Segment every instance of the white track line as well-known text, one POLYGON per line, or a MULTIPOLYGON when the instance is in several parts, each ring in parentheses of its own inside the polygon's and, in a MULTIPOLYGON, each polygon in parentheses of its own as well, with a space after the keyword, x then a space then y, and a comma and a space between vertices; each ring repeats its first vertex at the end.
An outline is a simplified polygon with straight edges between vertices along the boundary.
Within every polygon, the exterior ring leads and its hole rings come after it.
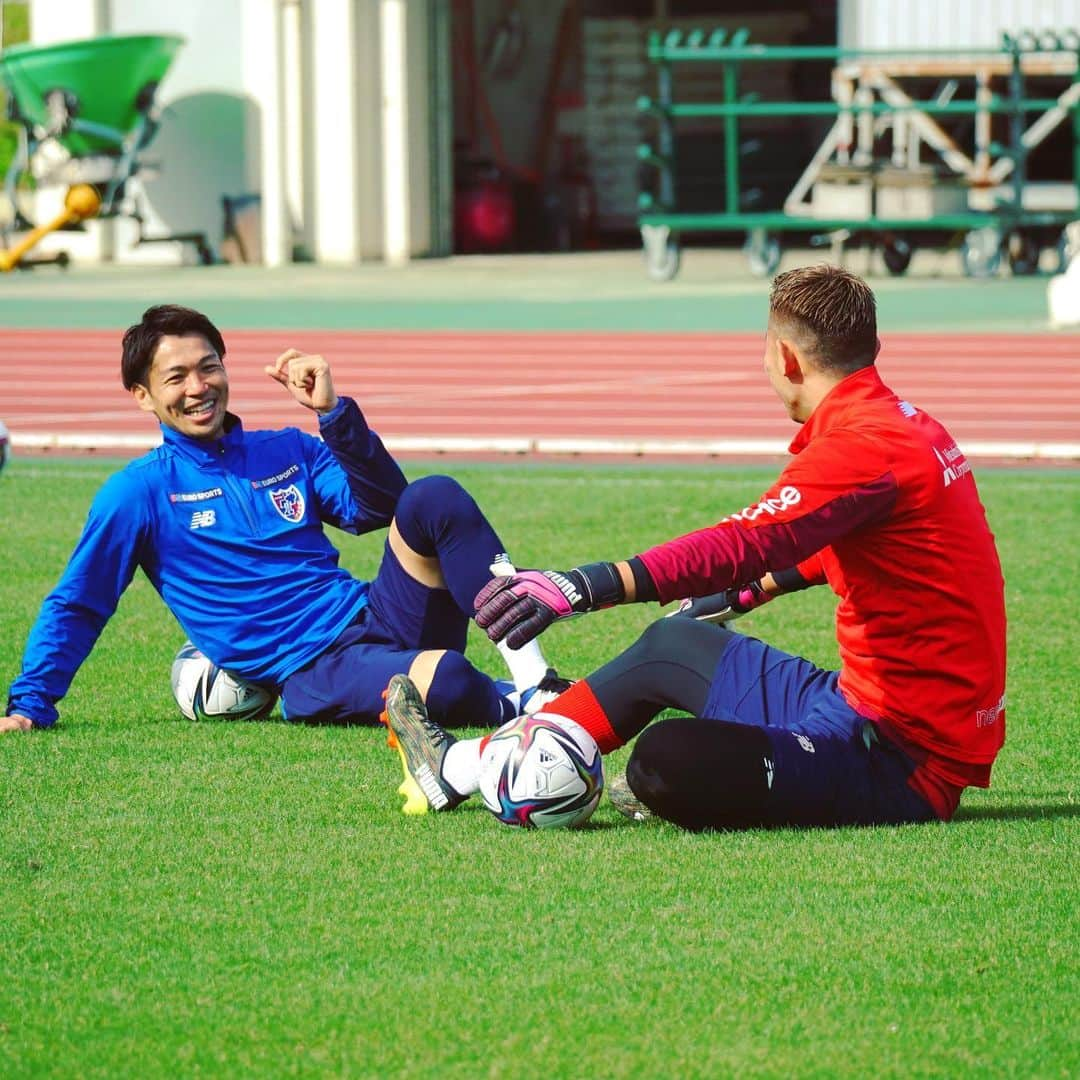
MULTIPOLYGON (((758 439, 665 439, 510 437, 473 438, 448 436, 424 437, 391 437, 383 440, 390 452, 444 454, 544 454, 565 456, 592 455, 602 456, 773 457, 787 454, 786 441, 758 439)), ((156 435, 119 435, 106 432, 69 434, 23 432, 11 434, 14 449, 98 451, 110 449, 149 450, 161 443, 156 435)), ((1080 459, 1080 442, 988 441, 964 441, 962 447, 968 458, 1071 461, 1080 459)))

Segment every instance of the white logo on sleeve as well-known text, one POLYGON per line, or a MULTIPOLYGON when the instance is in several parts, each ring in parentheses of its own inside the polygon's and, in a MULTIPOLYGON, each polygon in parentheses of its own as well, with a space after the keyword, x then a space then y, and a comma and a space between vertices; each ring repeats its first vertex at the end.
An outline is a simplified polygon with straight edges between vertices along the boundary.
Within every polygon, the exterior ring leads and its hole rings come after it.
POLYGON ((952 483, 958 480, 971 471, 970 465, 954 442, 942 452, 935 447, 931 447, 942 468, 943 481, 944 487, 948 487, 952 483))
POLYGON ((216 512, 211 509, 207 510, 200 510, 193 512, 190 524, 190 529, 193 530, 210 527, 216 524, 216 512))
POLYGON ((736 520, 750 523, 765 514, 775 516, 797 505, 801 500, 801 493, 798 488, 788 485, 780 489, 775 497, 765 499, 753 506, 748 507, 723 519, 723 521, 729 521, 736 520))

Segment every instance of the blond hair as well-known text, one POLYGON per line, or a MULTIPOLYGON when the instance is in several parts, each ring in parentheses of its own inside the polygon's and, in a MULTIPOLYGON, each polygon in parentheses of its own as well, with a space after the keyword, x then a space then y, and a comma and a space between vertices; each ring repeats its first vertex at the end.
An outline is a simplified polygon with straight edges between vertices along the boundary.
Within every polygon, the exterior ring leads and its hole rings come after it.
POLYGON ((859 277, 841 268, 825 264, 799 268, 780 274, 774 279, 770 295, 770 323, 782 336, 785 331, 797 338, 816 366, 822 369, 849 373, 874 363, 878 349, 875 296, 869 286, 859 277))

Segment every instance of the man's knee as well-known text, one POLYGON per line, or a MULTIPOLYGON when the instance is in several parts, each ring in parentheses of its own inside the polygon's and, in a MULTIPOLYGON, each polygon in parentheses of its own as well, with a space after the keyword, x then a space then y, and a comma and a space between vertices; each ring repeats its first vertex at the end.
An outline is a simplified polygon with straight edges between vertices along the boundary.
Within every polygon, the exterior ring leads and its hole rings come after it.
POLYGON ((402 492, 395 510, 394 520, 402 537, 411 549, 422 556, 430 557, 436 554, 438 537, 446 530, 454 528, 457 523, 470 520, 480 512, 473 498, 459 482, 446 475, 432 475, 413 481, 402 492))
POLYGON ((743 828, 765 823, 772 778, 772 746, 766 734, 758 728, 748 725, 690 717, 661 721, 646 729, 638 738, 627 767, 627 779, 632 792, 657 815, 688 829, 743 828))
POLYGON ((639 653, 642 659, 685 662, 692 667, 707 667, 710 676, 722 651, 734 636, 734 632, 720 625, 689 618, 672 617, 657 619, 649 623, 631 648, 639 653))
POLYGON ((502 707, 499 692, 490 677, 477 670, 461 652, 447 651, 442 654, 433 672, 426 696, 426 702, 431 715, 445 727, 461 727, 466 726, 493 727, 502 722, 502 707))

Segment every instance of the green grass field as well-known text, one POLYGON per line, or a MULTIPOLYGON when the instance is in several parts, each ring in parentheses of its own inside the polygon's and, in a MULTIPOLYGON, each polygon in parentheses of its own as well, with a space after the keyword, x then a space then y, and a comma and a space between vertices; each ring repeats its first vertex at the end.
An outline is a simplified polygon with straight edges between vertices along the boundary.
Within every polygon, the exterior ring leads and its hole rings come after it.
MULTIPOLYGON (((340 1076, 345 1077, 1072 1077, 1080 1074, 1076 811, 1078 627, 1071 592, 1079 563, 1080 471, 983 471, 978 478, 1005 564, 1010 618, 1009 737, 988 792, 969 792, 953 825, 885 829, 698 835, 624 821, 605 801, 585 830, 531 834, 499 826, 477 803, 445 816, 408 820, 399 814, 397 762, 376 730, 191 724, 179 718, 168 688, 169 663, 184 635, 140 576, 65 700, 58 728, 0 740, 0 1077, 340 1076)), ((448 468, 476 493, 521 565, 565 565, 592 558, 622 557, 744 505, 762 491, 773 471, 721 467, 581 467, 511 464, 448 468)), ((0 685, 15 676, 28 627, 75 541, 92 494, 117 462, 21 458, 1 476, 0 685)), ((555 627, 544 646, 565 675, 582 675, 628 643, 657 610, 641 605, 555 627)), ((830 595, 816 589, 770 605, 740 626, 825 665, 834 663, 830 595)), ((382 541, 340 537, 344 563, 360 575, 374 572, 382 541)), ((501 672, 496 651, 477 634, 470 652, 488 671, 501 672)))

